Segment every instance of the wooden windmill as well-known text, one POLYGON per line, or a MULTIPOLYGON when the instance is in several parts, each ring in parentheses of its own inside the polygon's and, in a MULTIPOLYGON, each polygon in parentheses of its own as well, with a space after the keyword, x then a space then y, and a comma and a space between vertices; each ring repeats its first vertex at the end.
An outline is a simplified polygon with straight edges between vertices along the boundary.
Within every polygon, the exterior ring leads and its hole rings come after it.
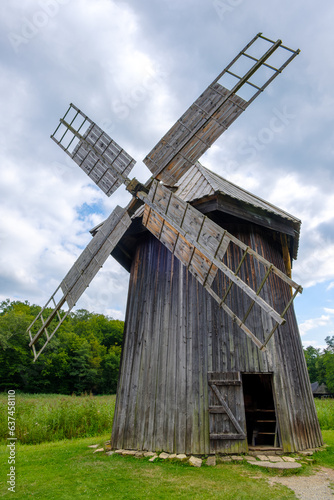
POLYGON ((300 221, 294 217, 210 172, 197 162, 199 158, 299 52, 257 34, 206 89, 143 160, 153 175, 145 185, 127 178, 136 161, 72 103, 52 137, 109 197, 123 182, 133 198, 126 208, 117 207, 103 224, 95 229, 93 238, 30 327, 29 331, 34 357, 38 357, 110 254, 131 272, 121 367, 112 438, 113 447, 143 450, 161 450, 178 453, 245 452, 249 446, 277 447, 290 451, 319 446, 322 442, 292 302, 301 287, 290 278, 291 258, 296 258, 300 221), (277 51, 286 55, 278 68, 271 62, 277 51), (236 81, 229 91, 221 83, 227 75, 236 81), (245 59, 251 63, 241 77, 236 70, 245 59), (259 57, 251 51, 260 42, 267 45, 259 57), (253 95, 247 100, 239 95, 245 87, 253 90, 253 95), (264 70, 266 82, 255 83, 253 78, 264 70), (45 307, 53 309, 47 318, 45 307))

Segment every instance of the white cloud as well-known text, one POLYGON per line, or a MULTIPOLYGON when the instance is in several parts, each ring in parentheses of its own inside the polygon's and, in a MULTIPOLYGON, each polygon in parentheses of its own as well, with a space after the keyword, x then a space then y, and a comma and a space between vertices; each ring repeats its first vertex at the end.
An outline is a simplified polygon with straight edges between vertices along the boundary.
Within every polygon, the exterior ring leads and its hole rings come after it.
POLYGON ((312 318, 307 320, 300 324, 299 323, 299 328, 301 336, 305 335, 307 333, 312 330, 316 329, 320 327, 326 326, 330 323, 331 319, 330 315, 322 315, 321 317, 317 318, 312 318))
POLYGON ((115 319, 124 319, 124 313, 126 305, 129 277, 129 273, 122 268, 112 257, 109 257, 102 269, 93 280, 89 287, 79 300, 76 306, 78 308, 83 308, 93 312, 105 314, 115 319))
POLYGON ((293 270, 295 279, 305 287, 310 287, 334 277, 334 242, 327 230, 327 226, 334 224, 334 196, 332 191, 327 192, 323 190, 321 186, 304 180, 301 174, 291 173, 277 180, 272 190, 268 193, 268 197, 271 202, 284 209, 302 220, 300 246, 298 259, 294 264, 293 270))
POLYGON ((301 247, 298 260, 294 263, 293 272, 295 278, 305 287, 310 287, 322 282, 332 279, 334 276, 334 243, 329 243, 318 237, 316 240, 307 246, 306 245, 301 247))
POLYGON ((270 201, 293 215, 301 219, 303 223, 303 230, 308 232, 313 231, 321 224, 331 222, 334 218, 334 195, 331 191, 328 193, 323 193, 321 187, 311 182, 306 182, 306 179, 303 179, 301 174, 292 173, 285 175, 277 180, 273 188, 269 193, 270 201))
POLYGON ((308 340, 302 342, 304 348, 311 346, 317 349, 324 350, 327 346, 326 344, 322 343, 317 340, 308 340))

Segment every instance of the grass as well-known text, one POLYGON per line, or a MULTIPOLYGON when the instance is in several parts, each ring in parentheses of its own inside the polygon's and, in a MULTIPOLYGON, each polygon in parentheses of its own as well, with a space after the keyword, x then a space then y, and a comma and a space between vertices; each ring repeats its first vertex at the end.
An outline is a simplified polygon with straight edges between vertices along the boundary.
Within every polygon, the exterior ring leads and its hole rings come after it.
MULTIPOLYGON (((69 396, 50 394, 40 394, 36 395, 24 394, 17 394, 15 407, 16 427, 16 436, 21 444, 38 444, 38 443, 93 436, 97 436, 111 431, 115 404, 115 396, 69 396)), ((317 400, 315 402, 321 429, 326 430, 334 429, 334 399, 317 400)), ((0 442, 7 438, 7 412, 0 412, 0 442)), ((7 393, 0 393, 0 407, 7 407, 7 393)))
MULTIPOLYGON (((95 436, 111 431, 115 404, 115 396, 76 396, 48 395, 40 394, 36 395, 16 394, 15 409, 16 427, 15 434, 21 444, 32 444, 84 437, 95 436)), ((7 439, 7 412, 1 411, 0 416, 0 441, 7 439)), ((7 408, 7 394, 0 394, 0 406, 7 408)))
POLYGON ((323 430, 322 433, 324 442, 327 446, 325 451, 315 453, 312 458, 314 458, 316 465, 332 468, 334 469, 334 430, 323 430))
MULTIPOLYGON (((89 396, 23 395, 17 394, 16 399, 16 435, 18 439, 16 447, 16 497, 24 500, 32 497, 45 500, 87 498, 118 499, 197 499, 252 500, 291 499, 295 497, 291 490, 281 485, 268 486, 267 478, 278 473, 257 468, 245 463, 225 463, 212 467, 193 468, 186 464, 170 461, 159 461, 151 463, 146 459, 114 455, 109 457, 103 453, 95 453, 87 446, 98 442, 101 446, 110 437, 115 401, 115 396, 89 396)), ((317 400, 316 405, 325 442, 329 445, 326 450, 314 454, 315 465, 334 468, 334 400, 317 400)), ((5 445, 0 448, 0 475, 4 479, 9 471, 9 449, 5 445)), ((5 444, 7 424, 4 420, 6 412, 0 411, 0 432, 5 444)), ((7 490, 5 480, 0 489, 0 498, 14 494, 7 490)), ((297 475, 310 474, 314 468, 309 465, 304 465, 297 475)), ((0 395, 0 406, 7 408, 7 394, 0 395)))
POLYGON ((324 430, 334 430, 334 399, 315 399, 315 404, 321 429, 324 430))
MULTIPOLYGON (((256 473, 239 464, 223 464, 211 467, 194 468, 178 462, 158 462, 150 463, 148 459, 127 457, 121 457, 117 455, 107 456, 103 453, 94 454, 88 445, 97 443, 101 444, 110 436, 106 434, 97 441, 89 438, 36 445, 17 445, 17 475, 15 496, 23 500, 30 498, 48 500, 89 498, 126 500, 147 499, 171 499, 214 500, 219 499, 230 500, 234 499, 267 500, 287 500, 295 498, 291 491, 280 485, 269 487, 261 471, 256 473)), ((7 474, 6 451, 0 450, 0 473, 3 478, 7 474)), ((0 491, 5 499, 13 494, 2 487, 0 491)))

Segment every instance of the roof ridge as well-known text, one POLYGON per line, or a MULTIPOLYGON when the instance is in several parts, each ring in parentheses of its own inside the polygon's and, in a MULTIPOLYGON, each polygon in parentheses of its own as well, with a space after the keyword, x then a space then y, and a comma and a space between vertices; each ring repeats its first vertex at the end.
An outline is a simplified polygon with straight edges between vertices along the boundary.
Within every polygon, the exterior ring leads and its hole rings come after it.
POLYGON ((216 185, 215 179, 210 178, 211 171, 205 167, 198 161, 197 161, 195 165, 197 168, 201 173, 206 180, 215 191, 219 191, 219 187, 217 183, 216 185))

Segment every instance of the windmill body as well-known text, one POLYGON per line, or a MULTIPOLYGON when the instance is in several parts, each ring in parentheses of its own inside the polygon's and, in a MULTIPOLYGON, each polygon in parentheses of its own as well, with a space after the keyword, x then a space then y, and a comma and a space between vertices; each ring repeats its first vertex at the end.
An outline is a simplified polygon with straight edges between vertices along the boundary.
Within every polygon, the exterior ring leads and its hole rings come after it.
POLYGON ((258 33, 194 102, 144 159, 153 176, 144 185, 128 176, 135 163, 134 159, 72 103, 51 137, 109 197, 123 182, 133 198, 126 208, 117 207, 103 223, 92 231, 94 236, 28 329, 35 360, 40 355, 110 254, 130 272, 130 280, 121 368, 112 437, 112 447, 180 453, 245 452, 251 445, 293 451, 321 445, 322 441, 297 325, 292 306, 293 300, 302 288, 291 279, 291 260, 297 256, 300 221, 294 217, 212 173, 198 163, 199 158, 212 145, 299 53, 258 33), (226 77, 234 79, 234 84, 227 88, 223 84, 226 77), (240 95, 246 88, 251 90, 251 96, 240 95))
MULTIPOLYGON (((286 323, 275 332, 266 351, 262 351, 239 329, 178 259, 142 226, 141 216, 139 212, 112 255, 130 272, 130 279, 122 359, 112 437, 113 448, 148 450, 164 450, 171 453, 192 453, 205 454, 214 452, 235 453, 247 452, 249 447, 274 448, 292 451, 319 446, 322 442, 298 329, 293 309, 289 309, 286 323)), ((223 179, 197 164, 178 182, 176 194, 190 202, 285 272, 284 249, 287 244, 289 255, 296 256, 300 224, 299 220, 223 179)), ((291 294, 289 287, 273 279, 265 284, 264 295, 278 307, 288 301, 291 294)), ((233 288, 228 301, 237 305, 236 312, 242 318, 250 304, 238 289, 233 288)), ((270 332, 271 326, 266 315, 250 313, 249 320, 254 331, 270 332)), ((236 267, 241 259, 238 250, 232 248, 225 256, 231 267, 236 267)), ((250 279, 260 282, 262 278, 258 266, 251 266, 244 270, 250 279)), ((213 285, 218 292, 227 289, 226 277, 219 272, 213 285)))

